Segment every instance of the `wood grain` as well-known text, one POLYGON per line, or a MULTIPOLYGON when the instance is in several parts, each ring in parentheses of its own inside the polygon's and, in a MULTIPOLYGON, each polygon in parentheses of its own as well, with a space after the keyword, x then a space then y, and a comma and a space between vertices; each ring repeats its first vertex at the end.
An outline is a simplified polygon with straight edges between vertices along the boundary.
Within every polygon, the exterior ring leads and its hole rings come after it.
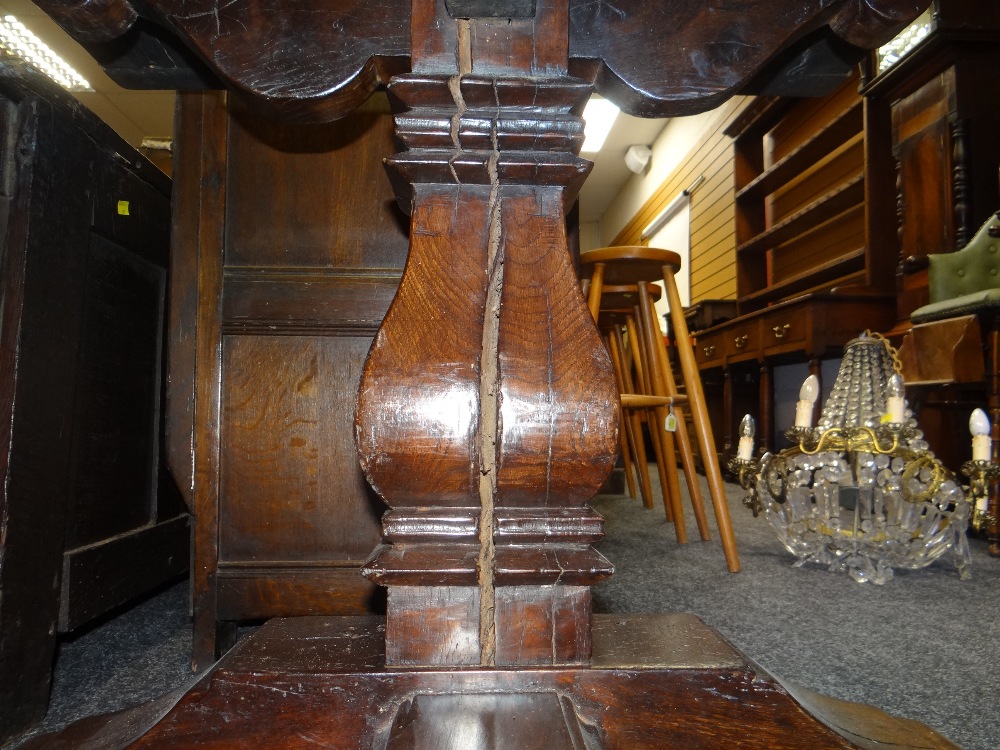
POLYGON ((282 750, 304 750, 321 745, 348 750, 367 750, 372 747, 423 747, 434 738, 461 739, 463 748, 531 748, 543 736, 558 749, 657 750, 665 747, 710 748, 737 746, 751 750, 835 749, 889 747, 955 750, 954 745, 925 726, 861 705, 827 698, 780 682, 758 668, 691 614, 600 616, 595 619, 594 666, 490 670, 386 669, 384 658, 384 622, 377 618, 304 618, 272 620, 176 704, 150 707, 167 715, 143 737, 137 737, 153 720, 148 709, 72 728, 61 736, 45 737, 25 745, 26 750, 90 747, 109 750, 111 739, 142 750, 194 747, 232 750, 263 745, 282 750))
POLYGON ((362 562, 378 541, 383 506, 369 490, 360 472, 343 470, 357 464, 351 425, 361 361, 370 346, 368 337, 333 337, 240 335, 224 337, 222 362, 221 451, 219 514, 219 559, 223 562, 245 561, 324 562, 332 560, 362 562))
MULTIPOLYGON (((315 7, 287 7, 271 0, 238 0, 221 6, 214 0, 162 0, 141 4, 118 0, 71 4, 43 0, 39 4, 80 40, 109 39, 126 33, 137 14, 161 26, 192 49, 230 89, 285 119, 336 119, 357 106, 390 77, 408 70, 447 74, 456 71, 457 24, 464 24, 476 64, 474 72, 549 76, 565 71, 596 84, 597 90, 634 115, 666 117, 709 110, 736 93, 767 89, 772 93, 820 92, 849 74, 861 47, 870 48, 888 40, 921 10, 910 0, 882 0, 860 4, 854 0, 822 0, 806 8, 797 0, 780 0, 752 6, 730 0, 706 8, 680 0, 652 4, 637 0, 620 0, 613 5, 582 0, 537 0, 537 18, 453 20, 441 0, 354 0, 315 7), (283 55, 261 60, 259 49, 282 49, 283 55), (669 28, 672 42, 664 45, 660 29, 669 28), (434 28, 426 22, 440 16, 446 22, 434 28)), ((178 65, 177 78, 189 71, 178 65)), ((156 85, 164 87, 161 73, 156 85)))

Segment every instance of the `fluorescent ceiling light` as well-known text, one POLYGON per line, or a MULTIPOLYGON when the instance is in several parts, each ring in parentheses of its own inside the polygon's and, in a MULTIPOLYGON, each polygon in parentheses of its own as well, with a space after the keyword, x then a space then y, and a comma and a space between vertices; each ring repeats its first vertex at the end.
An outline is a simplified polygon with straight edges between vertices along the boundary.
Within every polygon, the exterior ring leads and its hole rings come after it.
POLYGON ((585 121, 585 140, 581 150, 582 153, 595 153, 600 151, 620 110, 611 101, 601 98, 592 97, 587 104, 583 113, 583 117, 585 121))
POLYGON ((25 61, 35 67, 69 91, 78 92, 90 92, 94 90, 86 79, 84 78, 12 15, 6 15, 0 21, 0 49, 25 61))
POLYGON ((896 36, 893 40, 879 48, 877 53, 878 61, 878 72, 882 73, 911 51, 928 36, 932 28, 932 16, 931 9, 928 9, 911 24, 896 36))

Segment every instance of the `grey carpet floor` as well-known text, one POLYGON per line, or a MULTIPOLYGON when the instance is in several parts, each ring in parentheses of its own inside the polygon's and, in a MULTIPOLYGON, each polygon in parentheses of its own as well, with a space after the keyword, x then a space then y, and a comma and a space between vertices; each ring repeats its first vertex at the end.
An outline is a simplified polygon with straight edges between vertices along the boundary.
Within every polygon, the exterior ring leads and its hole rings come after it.
MULTIPOLYGON (((713 541, 701 542, 688 510, 688 544, 679 546, 661 508, 647 510, 636 500, 615 496, 597 496, 592 505, 607 518, 607 534, 599 548, 616 565, 616 575, 594 588, 595 611, 617 613, 678 611, 695 613, 773 675, 833 696, 872 705, 926 723, 966 750, 1000 749, 1000 560, 987 556, 984 542, 972 540, 973 580, 961 581, 951 563, 939 562, 921 571, 900 572, 885 586, 859 583, 821 567, 793 568, 794 558, 782 548, 763 516, 756 519, 738 503, 744 492, 730 484, 729 501, 743 572, 728 574, 713 520, 713 541)), ((76 719, 137 704, 192 681, 189 665, 191 634, 186 582, 181 582, 60 646, 50 708, 43 724, 32 733, 55 730, 76 719)))
MULTIPOLYGON (((595 610, 614 612, 682 611, 696 614, 774 676, 838 698, 874 705, 891 713, 924 722, 966 750, 998 750, 1000 744, 1000 559, 987 556, 985 542, 972 539, 972 580, 961 581, 951 562, 939 561, 919 571, 897 571, 894 579, 882 586, 857 583, 843 573, 831 573, 823 566, 791 567, 796 559, 783 548, 763 515, 755 519, 738 501, 746 494, 736 485, 726 487, 743 570, 739 574, 728 574, 712 516, 713 541, 678 545, 661 509, 647 510, 636 500, 600 495, 592 505, 607 518, 606 536, 599 548, 616 566, 615 576, 594 588, 595 610)), ((691 514, 687 512, 688 539, 699 539, 691 514)))

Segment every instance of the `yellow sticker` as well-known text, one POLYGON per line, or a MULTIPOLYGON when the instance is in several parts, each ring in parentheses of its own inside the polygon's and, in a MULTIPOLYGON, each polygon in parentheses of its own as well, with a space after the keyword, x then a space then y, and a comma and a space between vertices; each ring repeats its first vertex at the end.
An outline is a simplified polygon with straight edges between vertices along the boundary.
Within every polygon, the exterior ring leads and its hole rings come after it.
POLYGON ((130 205, 128 200, 119 200, 117 203, 117 211, 119 215, 125 216, 129 216, 129 209, 130 205))

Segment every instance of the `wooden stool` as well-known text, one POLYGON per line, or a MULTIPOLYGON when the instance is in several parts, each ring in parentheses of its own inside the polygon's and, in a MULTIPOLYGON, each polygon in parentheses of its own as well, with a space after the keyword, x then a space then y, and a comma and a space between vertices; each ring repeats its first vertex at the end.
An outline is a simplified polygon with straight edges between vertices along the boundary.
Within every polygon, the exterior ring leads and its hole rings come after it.
MULTIPOLYGON (((710 535, 694 463, 694 456, 682 409, 688 398, 678 393, 663 347, 649 346, 650 341, 656 342, 655 334, 651 336, 639 305, 641 296, 637 285, 611 286, 604 285, 601 296, 598 323, 608 345, 621 395, 622 417, 621 446, 626 475, 632 495, 631 456, 636 455, 635 467, 639 478, 642 497, 647 508, 653 505, 641 425, 644 417, 649 427, 660 477, 663 502, 668 520, 674 521, 678 543, 686 543, 687 538, 680 501, 680 490, 675 451, 679 447, 701 539, 708 540, 710 535), (677 441, 664 425, 670 412, 675 412, 677 441), (665 391, 657 395, 654 382, 665 382, 665 391), (627 330, 628 348, 622 335, 623 326, 627 330)), ((662 294, 657 285, 648 289, 651 302, 662 294)))
MULTIPOLYGON (((637 368, 642 368, 640 358, 634 348, 627 348, 621 330, 630 323, 634 326, 633 308, 638 304, 638 290, 635 285, 613 286, 605 285, 602 298, 605 304, 597 320, 598 326, 612 359, 619 391, 621 395, 637 393, 631 374, 634 363, 637 368)), ((623 408, 622 415, 620 437, 622 455, 628 492, 630 497, 636 497, 636 488, 632 470, 632 455, 636 456, 635 466, 639 481, 639 491, 645 506, 652 509, 653 505, 644 441, 636 442, 636 435, 641 436, 642 412, 625 413, 623 408)), ((588 294, 590 279, 582 279, 584 297, 588 294)), ((666 501, 665 506, 669 520, 673 520, 672 510, 666 501)), ((656 286, 655 293, 660 294, 660 289, 656 286)))
MULTIPOLYGON (((637 491, 633 467, 634 463, 639 482, 638 492, 647 508, 653 507, 648 468, 643 473, 642 468, 647 461, 644 442, 636 444, 635 435, 640 432, 642 426, 638 422, 638 415, 628 414, 622 408, 620 436, 620 443, 627 490, 630 497, 636 497, 637 491)), ((620 394, 631 393, 634 387, 631 383, 631 373, 633 357, 629 356, 620 330, 629 314, 624 311, 604 311, 599 317, 598 326, 610 354, 615 371, 616 381, 620 394)))
MULTIPOLYGON (((736 573, 740 568, 736 544, 728 512, 723 482, 702 385, 675 279, 675 273, 681 266, 681 257, 672 251, 641 246, 623 246, 596 249, 580 253, 581 271, 589 276, 588 305, 592 313, 599 311, 605 285, 636 285, 639 295, 640 317, 647 329, 643 335, 650 350, 658 353, 650 358, 650 383, 655 396, 669 396, 671 391, 668 379, 669 367, 662 367, 660 353, 665 348, 655 340, 659 328, 651 300, 650 283, 662 279, 670 307, 670 317, 682 375, 723 547, 729 570, 736 573)), ((673 502, 675 512, 680 503, 673 502)))

